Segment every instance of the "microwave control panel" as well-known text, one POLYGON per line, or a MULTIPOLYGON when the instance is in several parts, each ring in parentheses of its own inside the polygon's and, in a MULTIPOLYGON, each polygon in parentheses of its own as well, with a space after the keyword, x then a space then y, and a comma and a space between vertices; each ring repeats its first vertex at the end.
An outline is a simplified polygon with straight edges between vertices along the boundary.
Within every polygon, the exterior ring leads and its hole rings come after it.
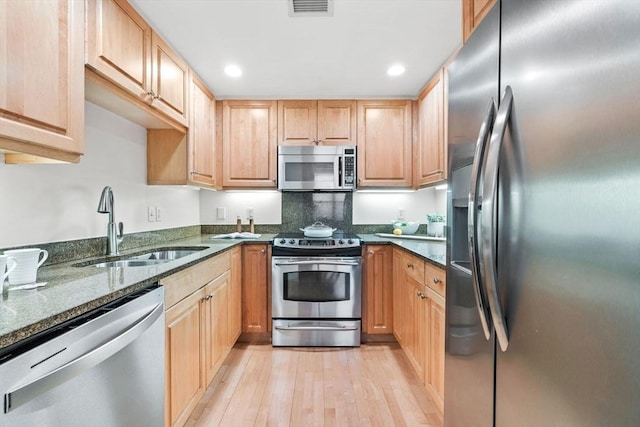
POLYGON ((344 149, 344 173, 343 188, 355 188, 356 180, 356 156, 354 148, 344 149))

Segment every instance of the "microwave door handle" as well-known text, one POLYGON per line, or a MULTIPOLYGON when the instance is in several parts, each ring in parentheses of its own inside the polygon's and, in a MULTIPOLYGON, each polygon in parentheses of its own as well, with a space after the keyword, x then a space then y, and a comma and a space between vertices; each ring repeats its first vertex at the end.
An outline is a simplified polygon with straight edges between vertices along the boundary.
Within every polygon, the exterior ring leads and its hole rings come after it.
POLYGON ((342 188, 343 186, 343 169, 344 165, 343 164, 343 160, 342 156, 339 156, 338 159, 338 188, 342 188))

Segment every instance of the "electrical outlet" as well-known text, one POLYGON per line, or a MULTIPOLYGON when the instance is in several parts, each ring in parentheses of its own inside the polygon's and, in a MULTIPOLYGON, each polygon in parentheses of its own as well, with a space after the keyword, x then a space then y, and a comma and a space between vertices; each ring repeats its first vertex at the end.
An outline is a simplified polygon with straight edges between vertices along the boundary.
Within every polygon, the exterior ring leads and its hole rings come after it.
POLYGON ((398 211, 397 219, 404 219, 405 217, 405 209, 403 208, 399 208, 398 211))
POLYGON ((148 222, 155 222, 156 220, 156 208, 151 206, 148 206, 148 211, 147 213, 148 217, 148 222))
POLYGON ((250 207, 248 208, 247 209, 247 218, 254 218, 255 211, 254 208, 250 207))
POLYGON ((224 207, 217 207, 216 212, 216 219, 219 220, 225 220, 226 218, 226 208, 224 207))
POLYGON ((156 207, 156 221, 160 222, 161 220, 162 222, 162 208, 160 207, 156 207))

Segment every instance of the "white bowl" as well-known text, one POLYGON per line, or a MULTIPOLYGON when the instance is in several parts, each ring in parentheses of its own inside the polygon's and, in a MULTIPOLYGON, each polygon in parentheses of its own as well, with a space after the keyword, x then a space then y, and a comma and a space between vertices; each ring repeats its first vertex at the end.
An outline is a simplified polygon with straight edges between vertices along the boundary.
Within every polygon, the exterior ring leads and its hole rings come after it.
POLYGON ((394 229, 400 229, 404 235, 405 234, 410 235, 416 233, 420 224, 420 221, 400 221, 396 220, 391 222, 394 229))

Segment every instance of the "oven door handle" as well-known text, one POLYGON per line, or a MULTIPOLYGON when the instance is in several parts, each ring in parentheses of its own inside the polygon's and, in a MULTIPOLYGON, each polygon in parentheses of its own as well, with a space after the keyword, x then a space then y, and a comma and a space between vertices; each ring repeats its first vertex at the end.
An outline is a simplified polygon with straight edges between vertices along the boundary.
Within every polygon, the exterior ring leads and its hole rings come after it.
POLYGON ((310 331, 354 331, 360 329, 356 326, 329 326, 313 325, 308 326, 275 326, 275 329, 280 330, 310 331))
POLYGON ((361 264, 358 262, 339 261, 311 260, 307 260, 305 261, 294 261, 276 262, 275 264, 276 266, 299 265, 310 265, 323 264, 327 265, 350 266, 357 266, 361 264))

